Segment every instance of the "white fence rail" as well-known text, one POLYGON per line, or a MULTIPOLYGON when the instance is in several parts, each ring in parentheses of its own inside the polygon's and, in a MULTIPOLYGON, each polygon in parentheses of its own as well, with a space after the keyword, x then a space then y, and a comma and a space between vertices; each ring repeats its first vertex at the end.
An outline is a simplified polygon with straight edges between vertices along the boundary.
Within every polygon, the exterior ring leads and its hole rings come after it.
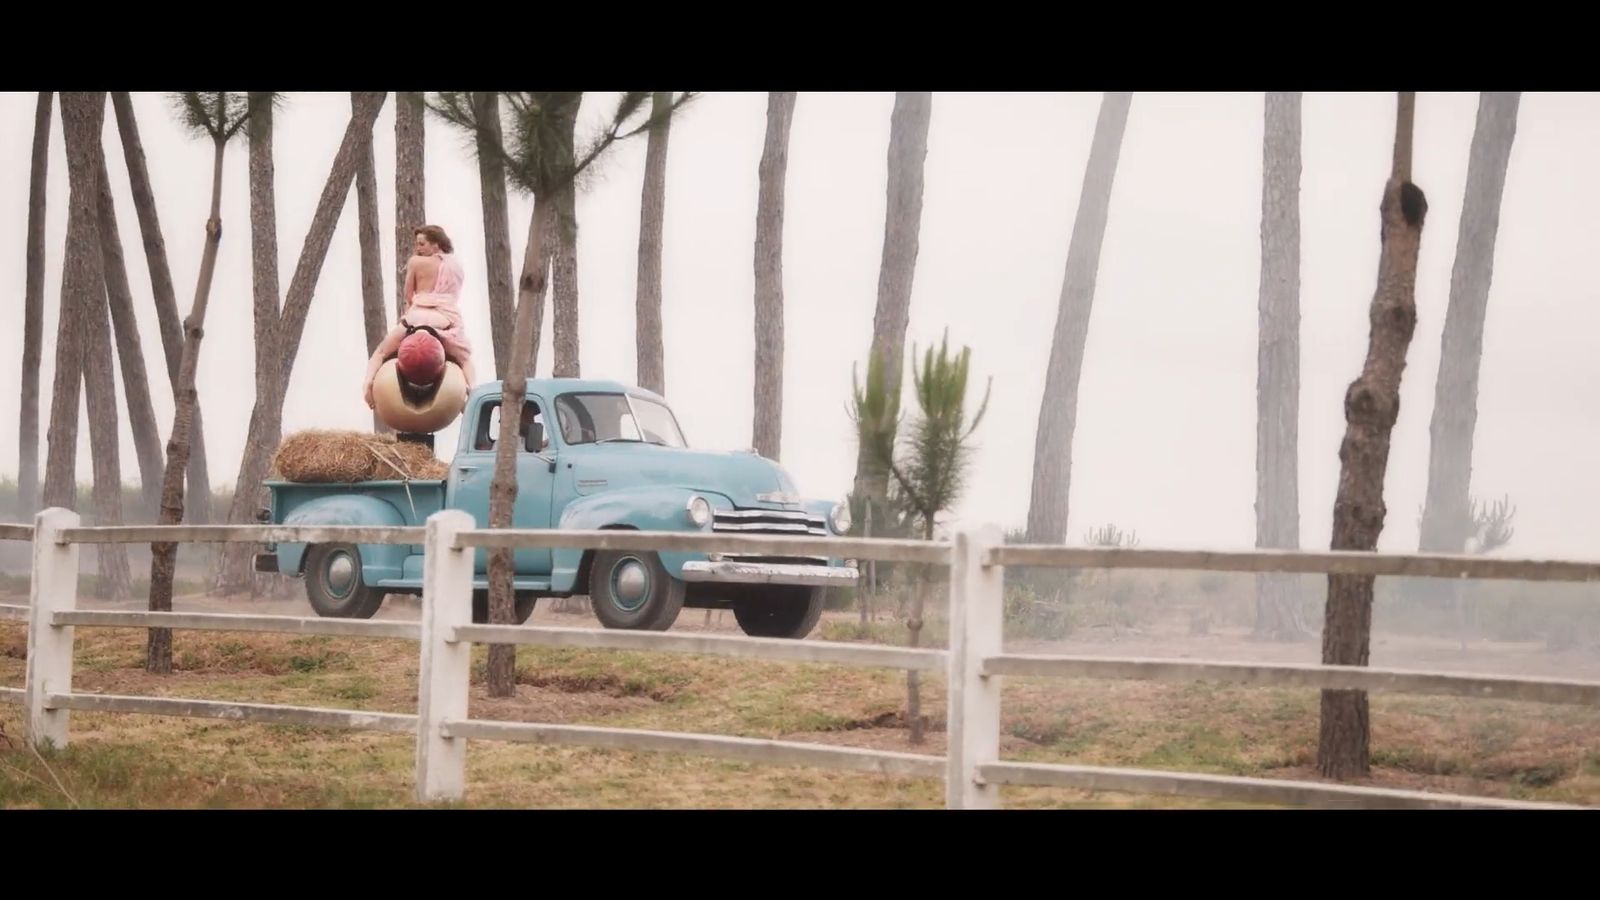
POLYGON ((812 743, 767 740, 728 736, 599 727, 475 720, 442 722, 441 731, 447 738, 496 740, 621 749, 687 753, 744 762, 837 769, 892 776, 938 778, 945 774, 945 757, 831 746, 812 743))
POLYGON ((486 644, 514 644, 553 647, 668 652, 787 662, 892 668, 910 671, 942 671, 946 665, 946 653, 942 650, 876 646, 819 641, 795 641, 782 639, 692 634, 663 634, 652 632, 617 631, 571 628, 529 628, 521 626, 469 625, 455 627, 449 640, 486 644))
POLYGON ((1466 673, 1424 672, 1368 667, 1098 657, 1006 654, 985 658, 981 671, 983 675, 1039 676, 1156 681, 1195 681, 1458 696, 1564 704, 1600 705, 1600 683, 1570 680, 1497 678, 1466 673))
POLYGON ((1192 681, 1418 693, 1600 706, 1600 683, 1337 666, 1007 654, 1002 649, 1004 566, 1173 569, 1567 581, 1600 581, 1600 563, 1445 556, 1263 551, 1241 553, 1006 545, 995 527, 959 532, 950 542, 618 531, 481 530, 459 510, 436 513, 423 528, 236 526, 80 527, 76 514, 56 508, 39 514, 33 526, 0 524, 0 540, 33 540, 31 605, 0 605, 0 620, 29 623, 26 688, 0 688, 0 702, 20 702, 27 710, 30 741, 66 746, 70 711, 149 714, 415 734, 417 796, 421 802, 461 799, 465 792, 465 754, 469 740, 494 740, 685 753, 774 765, 811 766, 896 776, 944 779, 948 808, 996 808, 1001 785, 1053 786, 1281 805, 1460 808, 1465 807, 1544 808, 1556 805, 1321 783, 1103 767, 1005 761, 1000 758, 1000 682, 1006 676, 1192 681), (820 555, 945 565, 949 572, 949 650, 707 635, 471 624, 473 549, 529 547, 820 555), (937 756, 729 736, 553 724, 474 720, 467 713, 472 644, 477 643, 684 653, 795 663, 865 666, 946 673, 948 752, 937 756), (77 610, 78 548, 84 544, 169 542, 312 543, 327 541, 425 546, 421 623, 253 615, 77 610), (417 640, 421 647, 416 715, 236 702, 73 693, 71 685, 75 627, 158 628, 417 640))
POLYGON ((410 734, 416 733, 416 715, 280 705, 118 695, 65 693, 47 695, 46 704, 55 709, 100 712, 136 713, 163 716, 207 718, 317 727, 333 727, 410 734))
POLYGON ((348 637, 418 639, 420 631, 417 623, 407 622, 238 614, 95 610, 56 611, 53 621, 56 625, 123 628, 163 628, 177 630, 226 631, 348 637))
POLYGON ((1255 573, 1327 574, 1578 582, 1600 581, 1600 561, 1530 560, 1439 554, 1385 554, 1350 551, 1305 551, 1259 550, 1230 552, 1098 547, 1088 548, 1038 545, 991 546, 984 554, 985 566, 1033 566, 1067 568, 1177 569, 1255 573))
POLYGON ((1568 805, 1530 802, 1488 801, 1484 798, 1440 793, 1348 786, 1335 784, 1117 768, 1014 762, 979 765, 977 776, 993 784, 1048 786, 1094 791, 1112 791, 1180 796, 1251 804, 1399 809, 1463 809, 1467 808, 1572 809, 1568 805))
POLYGON ((79 527, 75 526, 60 528, 57 541, 86 544, 167 543, 298 543, 341 542, 375 544, 421 544, 425 529, 417 527, 305 526, 224 525, 212 526, 121 526, 79 527))

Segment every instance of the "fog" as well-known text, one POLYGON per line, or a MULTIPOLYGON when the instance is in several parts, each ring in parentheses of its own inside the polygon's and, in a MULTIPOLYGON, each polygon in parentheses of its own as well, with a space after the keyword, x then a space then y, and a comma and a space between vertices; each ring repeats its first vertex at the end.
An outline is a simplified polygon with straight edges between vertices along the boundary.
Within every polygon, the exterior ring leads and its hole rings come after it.
MULTIPOLYGON (((1083 373, 1073 472, 1069 541, 1106 522, 1137 531, 1143 546, 1249 547, 1253 542, 1255 374, 1262 123, 1261 94, 1136 94, 1117 173, 1083 373)), ((1099 94, 935 94, 909 342, 935 341, 943 330, 973 349, 974 389, 992 375, 995 389, 958 519, 1017 527, 1026 518, 1035 428, 1067 247, 1099 94)), ((1600 355, 1591 350, 1600 322, 1600 287, 1588 263, 1600 238, 1592 203, 1600 194, 1600 99, 1593 94, 1525 94, 1507 179, 1484 349, 1472 493, 1514 499, 1516 536, 1502 554, 1593 558, 1600 488, 1589 467, 1600 454, 1600 355)), ((786 365, 782 459, 808 494, 842 497, 852 478, 856 447, 846 408, 852 365, 868 348, 882 242, 890 94, 800 94, 792 130, 785 232, 786 365)), ((751 443, 753 243, 764 94, 707 94, 672 126, 663 261, 667 393, 692 444, 719 449, 751 443)), ((1342 395, 1363 359, 1379 248, 1377 207, 1393 140, 1393 94, 1307 94, 1304 100, 1302 251, 1301 537, 1306 548, 1327 547, 1343 426, 1342 395)), ((1426 476, 1429 416, 1477 94, 1422 94, 1418 95, 1414 176, 1430 200, 1417 285, 1418 325, 1408 359, 1386 486, 1389 515, 1379 548, 1414 551, 1426 476)), ((644 140, 612 155, 578 201, 582 363, 585 376, 633 380, 635 259, 644 140)), ((223 204, 224 233, 199 373, 214 488, 235 475, 253 400, 246 144, 230 147, 223 204)), ((353 190, 317 289, 285 409, 285 429, 371 427, 359 390, 365 355, 353 190)), ((182 310, 191 302, 209 191, 210 147, 183 134, 159 94, 134 94, 182 310)), ((350 108, 348 94, 292 93, 277 119, 275 142, 281 281, 287 285, 350 108)), ((460 134, 429 117, 426 166, 428 219, 447 228, 467 269, 464 310, 480 359, 491 359, 477 172, 460 134)), ((3 93, 0 107, 0 263, 16 293, 17 325, 0 331, 0 361, 18 371, 33 93, 3 93)), ((105 138, 159 425, 170 428, 172 403, 114 119, 108 111, 105 138)), ((68 182, 58 117, 51 135, 42 419, 48 421, 68 182)), ((393 99, 374 132, 388 295, 393 295, 393 99)), ((519 263, 531 201, 512 197, 512 241, 519 263)), ((138 479, 127 419, 121 422, 123 475, 138 479)), ((609 95, 590 95, 582 122, 592 125, 608 113, 609 95)), ((0 441, 0 475, 16 473, 17 443, 0 441)), ((0 391, 0 423, 16 422, 19 395, 0 391)), ((87 426, 80 430, 79 480, 89 479, 87 426)), ((548 330, 538 368, 550 371, 548 330)))

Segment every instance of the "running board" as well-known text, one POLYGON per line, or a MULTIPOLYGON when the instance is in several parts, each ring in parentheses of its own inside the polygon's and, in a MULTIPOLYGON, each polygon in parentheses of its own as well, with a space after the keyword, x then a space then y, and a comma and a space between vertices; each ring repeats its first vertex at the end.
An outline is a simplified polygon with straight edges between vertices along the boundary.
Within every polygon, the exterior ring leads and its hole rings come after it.
MULTIPOLYGON (((420 592, 423 586, 422 579, 388 579, 376 583, 376 587, 395 591, 420 592)), ((514 579, 514 591, 543 592, 550 592, 550 580, 541 578, 519 577, 514 579)), ((473 586, 475 590, 488 590, 488 581, 486 576, 474 577, 473 586)))

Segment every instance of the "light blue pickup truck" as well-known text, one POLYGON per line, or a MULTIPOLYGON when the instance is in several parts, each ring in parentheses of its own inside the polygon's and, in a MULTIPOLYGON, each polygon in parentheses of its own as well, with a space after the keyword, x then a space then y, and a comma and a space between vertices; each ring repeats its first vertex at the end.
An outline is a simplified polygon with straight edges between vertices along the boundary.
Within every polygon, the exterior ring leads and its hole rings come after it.
MULTIPOLYGON (((847 503, 801 499, 784 468, 751 452, 717 452, 689 449, 671 409, 659 395, 611 381, 530 378, 524 412, 513 525, 518 528, 627 529, 825 537, 844 534, 851 527, 847 503)), ((530 549, 515 552, 516 620, 526 622, 539 598, 589 595, 596 617, 608 628, 667 630, 683 608, 729 608, 747 635, 799 639, 810 633, 820 618, 826 586, 854 586, 859 578, 854 562, 820 556, 769 557, 728 554, 530 549)), ((445 480, 317 484, 268 481, 272 505, 261 513, 265 522, 293 526, 417 526, 441 508, 463 510, 486 528, 501 401, 501 382, 490 382, 473 390, 462 416, 458 448, 445 480)), ((421 594, 424 548, 418 545, 292 544, 271 545, 256 560, 257 570, 304 577, 311 606, 324 617, 370 618, 389 593, 421 594)), ((479 548, 475 562, 474 620, 487 619, 487 552, 479 548)))

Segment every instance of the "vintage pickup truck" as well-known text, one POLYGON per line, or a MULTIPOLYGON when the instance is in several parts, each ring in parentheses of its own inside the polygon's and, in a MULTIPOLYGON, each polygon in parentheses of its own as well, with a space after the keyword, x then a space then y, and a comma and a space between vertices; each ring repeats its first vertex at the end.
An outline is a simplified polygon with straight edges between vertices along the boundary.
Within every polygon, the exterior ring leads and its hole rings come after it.
MULTIPOLYGON (((751 452, 717 452, 689 449, 672 411, 659 395, 615 382, 571 379, 529 379, 518 458, 514 527, 721 532, 794 536, 842 535, 851 527, 847 503, 801 499, 784 468, 751 452)), ((858 577, 854 562, 820 556, 758 557, 727 554, 529 549, 515 552, 516 618, 526 622, 539 598, 588 595, 598 621, 609 628, 667 630, 683 608, 731 608, 742 631, 752 636, 804 638, 819 621, 826 586, 854 586, 858 577)), ((462 415, 458 448, 445 480, 318 484, 269 481, 271 503, 261 518, 282 525, 415 526, 440 509, 464 510, 486 528, 501 401, 500 381, 475 388, 462 415)), ((304 577, 310 604, 321 616, 367 618, 376 614, 387 594, 421 594, 424 548, 416 545, 279 544, 257 556, 256 569, 304 577)), ((475 560, 474 620, 487 619, 487 552, 479 549, 475 560)))

